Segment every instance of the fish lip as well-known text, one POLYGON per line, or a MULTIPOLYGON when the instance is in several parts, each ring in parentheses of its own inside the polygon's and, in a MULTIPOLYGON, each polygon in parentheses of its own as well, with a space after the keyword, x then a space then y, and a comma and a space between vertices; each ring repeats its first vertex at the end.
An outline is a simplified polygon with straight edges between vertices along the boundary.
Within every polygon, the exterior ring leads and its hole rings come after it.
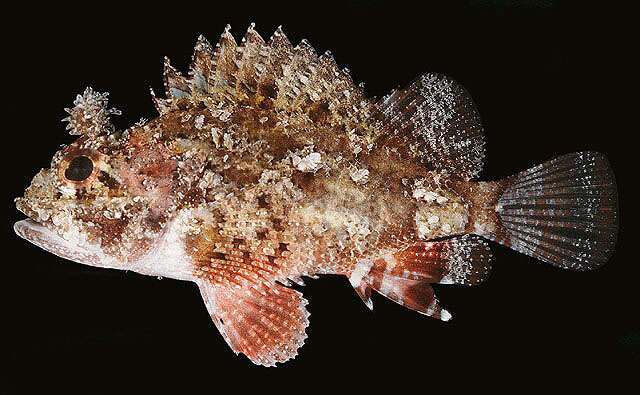
POLYGON ((76 262, 93 266, 103 266, 101 263, 103 260, 102 254, 95 248, 88 248, 83 246, 75 245, 63 238, 54 231, 45 226, 45 225, 30 218, 28 218, 14 223, 14 230, 16 234, 22 238, 43 249, 60 257, 76 262))
POLYGON ((28 231, 31 229, 45 228, 44 225, 36 221, 31 218, 26 219, 15 222, 13 228, 15 233, 22 238, 28 241, 32 241, 30 240, 28 231))

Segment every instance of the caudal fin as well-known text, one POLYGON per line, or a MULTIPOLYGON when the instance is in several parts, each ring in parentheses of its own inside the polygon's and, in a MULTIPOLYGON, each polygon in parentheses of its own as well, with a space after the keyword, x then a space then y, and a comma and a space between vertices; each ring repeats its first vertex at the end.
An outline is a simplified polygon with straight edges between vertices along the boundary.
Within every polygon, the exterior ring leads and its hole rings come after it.
POLYGON ((559 267, 578 270, 596 269, 606 263, 614 250, 618 227, 618 209, 616 185, 613 173, 607 160, 602 154, 595 152, 580 152, 565 155, 539 165, 515 175, 503 181, 504 189, 496 205, 497 225, 488 237, 515 250, 559 267))

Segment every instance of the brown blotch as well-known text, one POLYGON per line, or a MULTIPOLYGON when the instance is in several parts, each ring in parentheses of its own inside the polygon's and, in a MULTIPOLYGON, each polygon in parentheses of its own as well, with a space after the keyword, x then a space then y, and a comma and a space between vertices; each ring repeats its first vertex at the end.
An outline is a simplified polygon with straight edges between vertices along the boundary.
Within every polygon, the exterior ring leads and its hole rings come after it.
POLYGON ((239 185, 248 185, 253 184, 257 182, 259 178, 259 174, 256 174, 256 172, 249 170, 243 170, 234 168, 230 168, 223 171, 223 178, 228 181, 233 182, 239 185))
POLYGON ((175 105, 181 110, 186 110, 190 107, 191 103, 185 98, 179 98, 176 102, 174 98, 174 101, 175 105))
POLYGON ((162 214, 152 214, 145 218, 144 219, 144 224, 149 227, 151 231, 157 232, 161 230, 164 226, 165 225, 167 220, 167 216, 162 214))
POLYGON ((273 229, 278 232, 280 232, 284 230, 284 228, 282 225, 282 221, 278 218, 273 218, 271 221, 273 225, 273 229))
POLYGON ((324 122, 330 116, 329 106, 327 102, 321 101, 323 102, 317 102, 312 105, 308 110, 308 115, 311 120, 316 123, 320 122, 324 122))
POLYGON ((261 230, 256 232, 257 238, 259 240, 265 240, 267 235, 267 231, 265 230, 261 230))
POLYGON ((129 222, 129 218, 110 219, 106 218, 100 211, 93 216, 89 215, 80 216, 79 218, 83 221, 95 224, 101 236, 101 245, 104 247, 112 247, 120 243, 122 234, 123 234, 129 222))
POLYGON ((184 203, 188 205, 195 205, 203 201, 204 197, 201 189, 195 187, 188 190, 183 199, 184 199, 184 203))
POLYGON ((288 244, 286 243, 279 243, 279 251, 288 251, 288 244))
POLYGON ((295 172, 291 178, 293 183, 301 189, 311 191, 316 188, 313 188, 314 178, 315 178, 313 173, 301 172, 295 172))
POLYGON ((211 258, 213 259, 222 260, 226 260, 226 256, 224 253, 220 252, 212 252, 211 254, 211 258))
POLYGON ((268 208, 269 206, 265 196, 264 195, 260 195, 257 200, 258 200, 258 204, 259 208, 268 208))
POLYGON ((113 189, 117 187, 118 186, 118 182, 106 172, 105 171, 101 171, 98 176, 98 180, 107 187, 111 189, 113 189))
POLYGON ((260 87, 260 93, 264 96, 271 99, 275 99, 277 96, 277 88, 275 84, 276 83, 268 83, 270 84, 265 84, 260 87))
POLYGON ((275 106, 274 107, 274 102, 272 99, 266 98, 265 99, 260 101, 257 105, 257 107, 258 109, 267 111, 268 110, 272 110, 275 106))
POLYGON ((83 200, 87 197, 87 193, 85 188, 84 187, 80 187, 75 190, 75 196, 77 200, 83 200))

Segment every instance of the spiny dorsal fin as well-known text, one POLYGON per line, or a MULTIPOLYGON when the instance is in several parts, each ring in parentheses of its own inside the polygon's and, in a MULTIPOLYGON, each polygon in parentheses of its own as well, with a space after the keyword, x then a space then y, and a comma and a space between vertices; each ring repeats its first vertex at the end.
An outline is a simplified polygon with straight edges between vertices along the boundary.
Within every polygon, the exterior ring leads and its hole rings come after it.
POLYGON ((347 131, 356 130, 359 136, 366 135, 367 145, 372 141, 375 132, 371 126, 371 113, 375 110, 373 101, 366 98, 361 88, 354 85, 347 69, 339 69, 329 52, 319 57, 307 40, 302 40, 296 47, 292 46, 280 26, 266 43, 251 24, 239 46, 230 32, 230 26, 226 27, 214 50, 202 35, 197 39, 188 76, 184 78, 166 59, 164 76, 167 99, 154 98, 154 102, 161 113, 174 108, 180 99, 188 96, 194 104, 203 101, 216 105, 220 102, 235 104, 243 103, 247 98, 254 102, 272 100, 276 110, 295 111, 305 113, 325 109, 330 123, 336 125, 344 124, 347 131))
POLYGON ((277 96, 277 82, 283 75, 283 69, 285 65, 289 63, 293 56, 293 50, 292 46, 282 30, 282 26, 279 26, 268 41, 268 57, 265 62, 265 69, 262 73, 258 82, 258 91, 262 97, 275 99, 277 96))
POLYGON ((318 58, 314 50, 305 39, 293 49, 293 57, 289 63, 284 66, 282 78, 278 82, 278 96, 276 102, 276 108, 289 109, 299 96, 304 94, 310 73, 309 66, 316 62, 318 58))
POLYGON ((467 180, 478 176, 482 168, 485 154, 484 147, 484 135, 479 115, 471 98, 464 88, 449 78, 439 74, 426 73, 402 90, 395 90, 380 100, 376 105, 387 119, 387 133, 379 140, 379 145, 396 148, 405 156, 418 158, 421 162, 433 169, 467 180))
POLYGON ((151 86, 150 88, 149 88, 152 100, 155 107, 159 114, 164 114, 172 110, 171 103, 171 99, 166 99, 158 98, 155 93, 155 92, 151 86))

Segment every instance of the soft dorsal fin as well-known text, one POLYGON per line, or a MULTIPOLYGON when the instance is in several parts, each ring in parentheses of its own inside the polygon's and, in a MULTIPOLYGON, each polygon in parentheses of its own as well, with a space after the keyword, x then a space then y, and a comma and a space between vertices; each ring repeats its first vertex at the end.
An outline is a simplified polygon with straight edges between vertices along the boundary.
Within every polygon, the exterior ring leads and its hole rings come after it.
POLYGON ((393 91, 378 102, 377 106, 386 118, 385 124, 387 132, 378 139, 378 145, 398 150, 403 156, 416 158, 432 169, 466 180, 477 177, 482 169, 485 155, 483 131, 479 115, 471 98, 464 88, 446 76, 428 73, 421 76, 405 89, 393 91))

